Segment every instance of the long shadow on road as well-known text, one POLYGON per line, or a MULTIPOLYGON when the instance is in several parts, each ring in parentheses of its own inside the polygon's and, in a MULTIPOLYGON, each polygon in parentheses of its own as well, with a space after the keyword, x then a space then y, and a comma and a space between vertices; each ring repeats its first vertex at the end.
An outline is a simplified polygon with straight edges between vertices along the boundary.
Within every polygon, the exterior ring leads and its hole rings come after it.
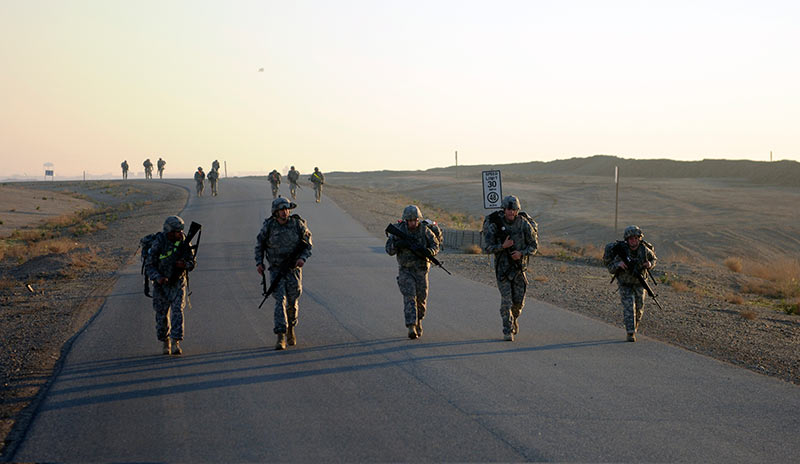
POLYGON ((259 348, 183 356, 179 358, 160 355, 121 358, 77 364, 63 371, 60 377, 62 387, 50 392, 50 400, 42 406, 44 411, 164 395, 174 395, 197 391, 290 380, 300 378, 386 368, 401 368, 405 365, 426 362, 555 350, 586 348, 601 345, 623 343, 617 340, 602 340, 509 348, 507 343, 495 339, 429 343, 412 343, 400 338, 392 338, 295 349, 287 351, 275 351, 270 348, 259 348), (455 348, 476 348, 468 351, 412 356, 422 350, 451 349, 455 348), (102 377, 129 375, 136 377, 125 381, 101 382, 102 377), (93 395, 90 393, 111 389, 129 389, 133 390, 93 395), (81 395, 75 398, 58 400, 62 395, 81 395), (403 359, 388 359, 398 354, 410 355, 403 359), (314 364, 335 365, 324 367, 313 367, 314 364), (204 369, 198 372, 184 372, 196 368, 204 369), (320 352, 324 356, 312 357, 320 352), (68 387, 73 381, 79 384, 68 387), (247 365, 236 366, 241 361, 247 365), (191 381, 208 377, 212 379, 191 381), (223 364, 224 368, 212 369, 223 364), (162 374, 147 377, 146 374, 162 374), (345 349, 343 354, 334 353, 345 349))

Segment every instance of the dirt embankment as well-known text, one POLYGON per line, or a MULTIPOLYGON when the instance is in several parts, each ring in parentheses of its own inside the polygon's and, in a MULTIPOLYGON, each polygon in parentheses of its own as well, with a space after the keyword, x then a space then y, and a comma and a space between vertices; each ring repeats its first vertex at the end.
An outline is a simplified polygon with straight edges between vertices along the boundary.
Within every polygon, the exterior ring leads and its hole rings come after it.
POLYGON ((186 203, 187 191, 181 187, 160 182, 130 181, 92 181, 88 182, 45 182, 5 185, 0 200, 0 216, 5 224, 6 211, 27 219, 23 224, 16 220, 0 242, 0 382, 0 435, 5 441, 15 422, 50 378, 63 346, 96 312, 116 280, 116 272, 132 258, 138 247, 140 236, 161 229, 165 216, 179 213, 186 203))

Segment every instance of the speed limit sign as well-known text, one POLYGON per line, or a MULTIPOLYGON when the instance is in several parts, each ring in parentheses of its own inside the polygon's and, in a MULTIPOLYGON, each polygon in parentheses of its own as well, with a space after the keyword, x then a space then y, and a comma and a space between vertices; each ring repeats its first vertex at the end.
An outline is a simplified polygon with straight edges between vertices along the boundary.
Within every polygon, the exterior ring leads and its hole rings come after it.
POLYGON ((487 209, 495 209, 501 206, 502 193, 501 176, 501 172, 498 170, 493 170, 489 171, 482 171, 484 208, 487 209))

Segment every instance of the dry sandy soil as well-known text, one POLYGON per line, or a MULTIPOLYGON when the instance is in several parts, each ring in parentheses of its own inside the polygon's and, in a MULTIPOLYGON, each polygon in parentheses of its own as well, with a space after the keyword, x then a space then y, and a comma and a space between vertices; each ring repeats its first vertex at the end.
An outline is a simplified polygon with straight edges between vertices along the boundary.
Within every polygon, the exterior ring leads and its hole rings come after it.
MULTIPOLYGON (((800 342, 800 317, 780 310, 779 305, 798 301, 744 291, 760 283, 766 288, 775 283, 746 274, 750 263, 791 261, 800 258, 800 225, 795 217, 800 198, 800 187, 753 184, 739 180, 624 178, 620 192, 619 229, 632 222, 640 225, 662 259, 655 272, 660 283, 656 288, 664 311, 648 303, 641 331, 644 335, 800 385, 800 362, 796 353, 800 342), (744 272, 733 272, 721 263, 729 257, 742 257, 744 272)), ((140 236, 160 229, 164 217, 182 210, 188 192, 167 182, 135 180, 0 185, 0 220, 11 225, 10 209, 34 222, 0 229, 7 236, 14 229, 29 233, 0 241, 0 325, 0 437, 11 442, 27 420, 41 388, 52 376, 53 370, 72 336, 94 315, 116 280, 115 271, 135 257, 140 236), (22 243, 34 231, 67 238, 76 245, 31 259, 8 252, 8 243, 22 243), (80 225, 36 226, 46 212, 52 219, 67 211, 84 209, 88 204, 93 210, 81 215, 80 225)), ((623 327, 617 291, 597 257, 604 244, 615 238, 614 227, 614 188, 610 179, 594 176, 524 173, 511 176, 504 171, 504 192, 519 195, 525 209, 537 218, 542 253, 532 261, 529 296, 623 327)), ((479 172, 437 170, 424 172, 328 173, 325 193, 376 236, 382 237, 386 223, 397 220, 405 204, 418 203, 426 215, 452 228, 479 228, 484 214, 479 172)), ((493 272, 487 256, 448 249, 440 257, 451 272, 494 286, 493 272)), ((536 324, 536 311, 527 310, 521 321, 521 333, 536 324)), ((797 277, 790 265, 786 272, 797 277)), ((501 336, 499 312, 497 336, 501 336)))

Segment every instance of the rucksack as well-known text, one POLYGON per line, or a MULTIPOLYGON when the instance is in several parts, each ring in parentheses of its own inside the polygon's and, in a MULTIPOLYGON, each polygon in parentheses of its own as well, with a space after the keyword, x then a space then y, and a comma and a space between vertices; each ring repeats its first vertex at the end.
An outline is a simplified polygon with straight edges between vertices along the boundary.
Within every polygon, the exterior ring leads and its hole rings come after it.
POLYGON ((426 225, 433 233, 437 240, 440 244, 442 247, 444 243, 444 238, 443 231, 436 222, 430 219, 423 219, 422 223, 426 225))
POLYGON ((142 264, 141 265, 141 273, 144 277, 144 294, 150 298, 149 279, 145 272, 145 263, 150 249, 153 244, 157 238, 159 233, 153 233, 145 236, 140 239, 141 257, 142 264))

